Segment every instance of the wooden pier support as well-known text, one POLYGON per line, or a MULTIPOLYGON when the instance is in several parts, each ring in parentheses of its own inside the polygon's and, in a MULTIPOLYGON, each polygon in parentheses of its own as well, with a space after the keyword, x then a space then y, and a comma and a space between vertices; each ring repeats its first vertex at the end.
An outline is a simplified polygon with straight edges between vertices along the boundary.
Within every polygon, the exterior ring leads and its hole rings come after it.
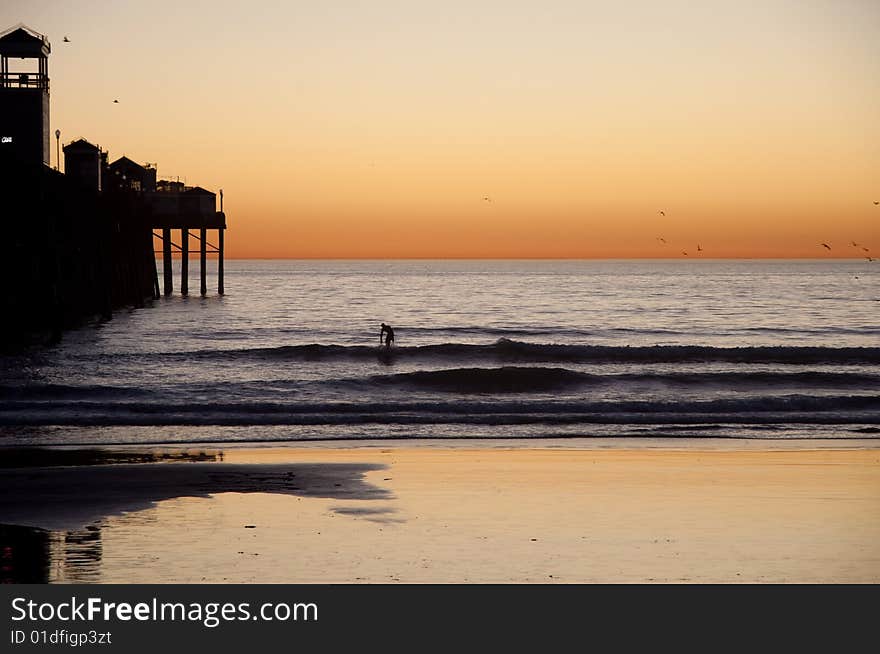
POLYGON ((189 242, 189 230, 184 227, 181 231, 181 295, 188 295, 189 242))
POLYGON ((224 293, 224 236, 225 230, 221 228, 218 231, 218 294, 223 295, 224 293))
POLYGON ((155 259, 153 262, 152 277, 153 275, 153 299, 158 300, 161 295, 159 283, 158 278, 158 272, 155 265, 155 259))
POLYGON ((181 255, 181 279, 180 286, 181 294, 185 296, 189 293, 190 255, 194 253, 191 247, 191 238, 198 240, 200 291, 202 296, 208 295, 208 282, 207 259, 208 255, 218 255, 217 274, 217 293, 222 296, 225 292, 225 214, 218 212, 210 216, 189 214, 166 216, 154 216, 151 228, 151 238, 161 238, 162 244, 164 291, 165 296, 173 294, 172 254, 181 255), (173 242, 171 236, 176 230, 180 230, 181 239, 179 243, 173 242), (217 229, 217 242, 209 242, 208 234, 217 229))
POLYGON ((150 230, 147 237, 150 271, 152 291, 152 300, 158 300, 161 294, 160 289, 158 275, 157 264, 155 254, 155 239, 154 232, 150 230))
POLYGON ((171 228, 163 228, 163 272, 164 292, 165 296, 173 294, 172 262, 171 255, 171 228))
POLYGON ((200 230, 200 269, 201 291, 201 295, 203 296, 207 295, 206 261, 207 255, 207 230, 203 226, 200 230))

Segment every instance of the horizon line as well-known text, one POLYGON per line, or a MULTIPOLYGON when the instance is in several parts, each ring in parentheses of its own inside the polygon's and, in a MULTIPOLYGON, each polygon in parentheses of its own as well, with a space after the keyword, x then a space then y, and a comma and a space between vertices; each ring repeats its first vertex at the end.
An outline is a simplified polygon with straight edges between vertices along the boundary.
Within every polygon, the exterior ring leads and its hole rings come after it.
MULTIPOLYGON (((843 257, 775 256, 732 256, 710 257, 697 256, 657 257, 557 257, 527 256, 388 256, 381 257, 331 256, 232 256, 226 255, 223 260, 312 260, 335 261, 386 261, 390 260, 433 261, 447 260, 452 261, 483 261, 487 260, 510 261, 632 261, 640 260, 651 261, 670 261, 674 260, 689 261, 757 260, 841 261, 854 261, 865 260, 866 257, 853 256, 843 257)), ((180 259, 179 253, 175 253, 171 259, 180 259)), ((198 256, 191 253, 189 259, 198 259, 198 256)), ((157 260, 162 259, 160 255, 157 260)))

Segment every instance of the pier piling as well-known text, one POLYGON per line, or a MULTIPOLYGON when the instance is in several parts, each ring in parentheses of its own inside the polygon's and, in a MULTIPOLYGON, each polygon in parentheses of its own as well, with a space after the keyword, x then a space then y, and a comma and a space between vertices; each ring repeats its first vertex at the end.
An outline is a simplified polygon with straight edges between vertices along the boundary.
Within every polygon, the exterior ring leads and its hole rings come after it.
POLYGON ((207 241, 206 228, 202 227, 200 231, 200 269, 201 291, 201 295, 203 296, 207 295, 206 262, 207 252, 207 241))
POLYGON ((162 230, 163 250, 163 270, 164 292, 165 296, 173 294, 172 263, 171 252, 172 248, 171 237, 171 228, 165 228, 162 230))
POLYGON ((188 295, 188 279, 189 257, 189 229, 183 228, 181 232, 181 295, 188 295))
POLYGON ((221 228, 218 232, 218 295, 224 295, 224 236, 225 230, 221 228))

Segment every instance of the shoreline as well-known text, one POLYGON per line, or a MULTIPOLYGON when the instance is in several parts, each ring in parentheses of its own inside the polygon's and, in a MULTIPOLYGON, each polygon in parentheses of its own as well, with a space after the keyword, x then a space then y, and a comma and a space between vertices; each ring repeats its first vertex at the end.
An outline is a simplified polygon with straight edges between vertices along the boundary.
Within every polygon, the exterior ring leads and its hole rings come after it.
POLYGON ((29 462, 31 466, 50 465, 64 465, 65 453, 69 453, 69 465, 96 465, 100 464, 222 460, 224 451, 249 450, 368 450, 393 448, 404 449, 471 450, 561 450, 584 451, 596 450, 709 451, 759 451, 880 450, 880 438, 851 437, 817 438, 769 438, 636 436, 583 436, 555 437, 521 437, 402 438, 324 439, 279 441, 275 440, 227 441, 164 441, 133 443, 120 442, 30 445, 0 444, 0 470, 29 462))
MULTIPOLYGON (((330 457, 361 453, 365 456, 378 452, 454 452, 465 453, 486 452, 537 453, 548 452, 580 454, 594 452, 636 454, 721 454, 855 452, 880 452, 880 441, 861 439, 855 443, 835 439, 821 440, 804 439, 775 442, 732 439, 733 444, 724 439, 705 447, 695 447, 693 442, 676 444, 665 442, 642 443, 638 446, 620 442, 597 443, 591 439, 572 445, 567 440, 544 442, 534 445, 507 439, 486 442, 480 439, 440 440, 396 440, 311 441, 283 443, 261 442, 119 445, 57 445, 25 447, 0 446, 0 474, 18 469, 66 467, 71 468, 87 468, 113 466, 166 466, 170 464, 220 464, 246 460, 255 464, 261 458, 296 457, 321 452, 330 457)), ((695 439, 698 444, 709 439, 695 439)))

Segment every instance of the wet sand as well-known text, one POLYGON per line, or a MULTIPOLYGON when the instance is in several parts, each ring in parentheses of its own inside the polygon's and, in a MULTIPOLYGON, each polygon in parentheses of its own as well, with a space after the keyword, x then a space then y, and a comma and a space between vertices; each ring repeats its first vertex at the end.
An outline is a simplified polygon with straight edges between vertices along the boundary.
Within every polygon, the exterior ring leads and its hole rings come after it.
POLYGON ((841 444, 814 449, 751 443, 740 450, 733 442, 705 449, 560 446, 535 448, 495 446, 417 447, 400 444, 345 448, 311 447, 228 449, 213 463, 207 454, 193 462, 172 454, 174 462, 112 463, 101 465, 62 465, 38 466, 39 456, 26 465, 0 470, 0 523, 21 526, 0 531, 0 539, 14 539, 33 580, 113 582, 318 582, 754 582, 877 583, 880 579, 880 448, 839 449, 841 444))

